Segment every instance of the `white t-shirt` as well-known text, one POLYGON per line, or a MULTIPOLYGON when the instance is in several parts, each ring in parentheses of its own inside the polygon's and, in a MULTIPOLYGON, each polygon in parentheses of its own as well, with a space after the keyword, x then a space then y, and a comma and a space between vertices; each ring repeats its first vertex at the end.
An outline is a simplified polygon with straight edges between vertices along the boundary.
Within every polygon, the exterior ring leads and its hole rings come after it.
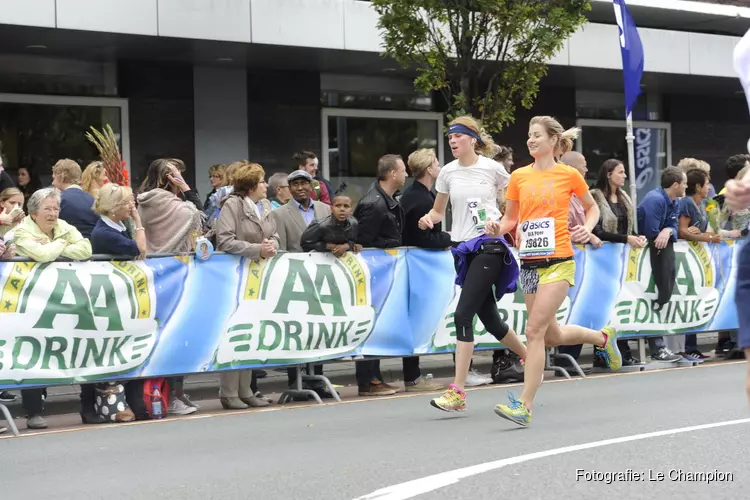
POLYGON ((497 193, 508 185, 510 175, 500 163, 480 155, 477 162, 470 166, 462 166, 457 159, 445 166, 440 172, 436 182, 436 191, 440 193, 449 194, 452 212, 451 240, 456 241, 468 241, 482 234, 486 220, 498 220, 501 216, 497 203, 497 193))

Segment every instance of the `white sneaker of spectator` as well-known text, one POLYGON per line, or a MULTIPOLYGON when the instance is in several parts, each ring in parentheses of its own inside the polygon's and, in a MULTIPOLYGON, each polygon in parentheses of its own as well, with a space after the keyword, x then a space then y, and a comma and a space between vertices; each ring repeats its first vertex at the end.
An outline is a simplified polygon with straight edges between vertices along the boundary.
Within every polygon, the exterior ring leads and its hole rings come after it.
POLYGON ((487 375, 480 374, 474 370, 471 370, 468 375, 466 379, 465 386, 470 387, 480 386, 490 384, 493 382, 492 378, 487 375))
POLYGON ((199 411, 200 407, 200 406, 193 402, 191 400, 187 394, 183 394, 183 396, 176 398, 183 402, 186 406, 194 408, 199 411))
POLYGON ((176 397, 171 400, 168 410, 168 414, 173 415, 188 415, 196 412, 197 408, 187 405, 182 401, 176 397))

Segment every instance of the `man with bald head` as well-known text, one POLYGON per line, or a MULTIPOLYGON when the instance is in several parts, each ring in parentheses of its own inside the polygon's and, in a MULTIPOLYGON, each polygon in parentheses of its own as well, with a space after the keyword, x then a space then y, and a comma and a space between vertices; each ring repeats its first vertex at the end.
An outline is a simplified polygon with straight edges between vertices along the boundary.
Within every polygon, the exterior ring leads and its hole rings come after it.
MULTIPOLYGON (((575 228, 584 224, 586 216, 584 208, 581 201, 573 194, 570 201, 569 216, 569 229, 572 234, 575 228)), ((588 171, 585 157, 579 152, 572 151, 565 154, 561 157, 560 162, 574 168, 585 178, 588 171)), ((592 234, 589 243, 596 248, 602 247, 602 241, 597 237, 592 234)), ((573 240, 574 244, 579 242, 573 240)))

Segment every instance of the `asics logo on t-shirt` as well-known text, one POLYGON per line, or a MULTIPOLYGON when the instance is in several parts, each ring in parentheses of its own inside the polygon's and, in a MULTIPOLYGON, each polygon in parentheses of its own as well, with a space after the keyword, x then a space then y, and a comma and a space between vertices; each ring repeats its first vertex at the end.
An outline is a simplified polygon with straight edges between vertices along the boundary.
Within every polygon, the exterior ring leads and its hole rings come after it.
POLYGON ((545 220, 543 221, 525 221, 522 225, 522 231, 524 232, 537 230, 542 229, 548 229, 550 226, 550 220, 545 220))

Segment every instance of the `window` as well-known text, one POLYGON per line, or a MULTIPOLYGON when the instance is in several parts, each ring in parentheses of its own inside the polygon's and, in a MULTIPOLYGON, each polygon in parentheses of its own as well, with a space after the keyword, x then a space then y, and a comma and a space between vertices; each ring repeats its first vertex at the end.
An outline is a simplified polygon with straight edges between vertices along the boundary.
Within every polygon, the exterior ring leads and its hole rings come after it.
POLYGON ((443 164, 442 114, 430 112, 385 111, 367 110, 351 110, 327 108, 322 111, 323 142, 322 153, 323 172, 336 190, 341 183, 346 183, 348 192, 353 198, 355 202, 361 198, 375 179, 377 160, 385 154, 399 154, 406 160, 410 153, 421 148, 434 148, 443 164))
POLYGON ((15 94, 0 94, 0 149, 6 169, 13 175, 19 167, 31 168, 46 186, 51 182, 51 167, 61 158, 72 158, 84 168, 91 161, 99 158, 95 148, 85 137, 91 126, 101 130, 105 124, 109 124, 118 138, 121 154, 129 170, 128 110, 127 101, 123 99, 25 95, 15 94))

